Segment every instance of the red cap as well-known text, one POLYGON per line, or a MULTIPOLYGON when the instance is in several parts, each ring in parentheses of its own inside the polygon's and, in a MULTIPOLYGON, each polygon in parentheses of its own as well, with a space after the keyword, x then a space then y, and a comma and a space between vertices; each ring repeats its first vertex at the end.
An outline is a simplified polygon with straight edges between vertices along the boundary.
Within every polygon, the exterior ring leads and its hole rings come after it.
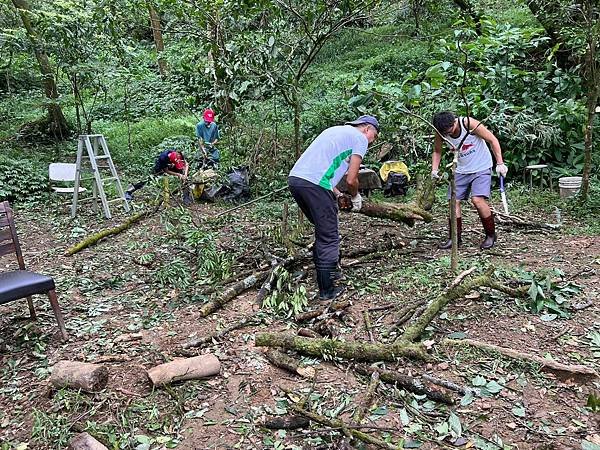
POLYGON ((170 161, 174 166, 176 170, 181 170, 185 168, 185 163, 183 157, 179 152, 174 151, 168 154, 170 155, 168 156, 170 161))
POLYGON ((203 118, 205 122, 210 123, 214 121, 214 112, 213 110, 209 108, 210 109, 206 109, 203 114, 203 118))

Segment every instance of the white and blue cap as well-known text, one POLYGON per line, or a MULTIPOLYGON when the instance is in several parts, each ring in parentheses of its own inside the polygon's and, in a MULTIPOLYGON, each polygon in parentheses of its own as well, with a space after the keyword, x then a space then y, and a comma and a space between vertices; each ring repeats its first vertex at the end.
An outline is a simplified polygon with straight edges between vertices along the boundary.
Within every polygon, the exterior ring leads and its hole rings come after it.
POLYGON ((345 125, 352 125, 369 124, 375 127, 378 132, 380 131, 379 123, 377 119, 373 116, 369 115, 362 115, 355 120, 350 122, 346 122, 345 125))

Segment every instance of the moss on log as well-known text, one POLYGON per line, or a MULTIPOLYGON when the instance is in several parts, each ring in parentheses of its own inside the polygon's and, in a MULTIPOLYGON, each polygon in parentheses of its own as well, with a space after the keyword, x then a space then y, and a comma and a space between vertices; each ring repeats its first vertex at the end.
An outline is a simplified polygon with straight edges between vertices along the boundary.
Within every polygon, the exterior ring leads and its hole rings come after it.
POLYGON ((373 343, 349 342, 332 339, 325 339, 306 338, 286 333, 261 333, 256 335, 255 346, 278 347, 296 351, 302 354, 321 357, 335 357, 360 361, 394 361, 401 357, 408 357, 423 360, 429 359, 422 345, 418 344, 401 342, 387 345, 373 343))
POLYGON ((66 250, 65 255, 67 256, 71 256, 88 247, 95 244, 102 239, 114 235, 118 234, 126 230, 140 220, 157 212, 163 202, 159 202, 157 205, 150 209, 139 212, 130 217, 124 222, 116 227, 104 229, 85 238, 81 241, 66 250))
POLYGON ((416 205, 411 203, 407 204, 396 204, 380 202, 374 202, 367 200, 363 200, 363 204, 359 213, 372 217, 381 218, 404 223, 412 227, 416 221, 432 222, 433 216, 428 212, 416 205))

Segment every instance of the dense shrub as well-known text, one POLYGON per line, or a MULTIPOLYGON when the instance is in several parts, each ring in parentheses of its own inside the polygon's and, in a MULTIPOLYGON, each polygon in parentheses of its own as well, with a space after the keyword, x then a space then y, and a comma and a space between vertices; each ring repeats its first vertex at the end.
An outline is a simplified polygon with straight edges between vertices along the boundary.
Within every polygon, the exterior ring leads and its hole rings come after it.
POLYGON ((48 190, 48 177, 47 168, 44 164, 34 160, 24 159, 22 155, 18 157, 16 151, 3 151, 0 154, 0 201, 8 200, 12 202, 19 201, 33 201, 42 199, 46 194, 48 190))

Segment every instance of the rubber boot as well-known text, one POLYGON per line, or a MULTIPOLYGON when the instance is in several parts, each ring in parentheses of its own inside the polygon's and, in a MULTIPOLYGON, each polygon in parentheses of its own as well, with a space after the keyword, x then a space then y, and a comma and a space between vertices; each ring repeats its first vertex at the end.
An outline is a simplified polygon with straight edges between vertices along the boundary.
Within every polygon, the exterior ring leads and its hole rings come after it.
POLYGON ((188 206, 192 204, 193 202, 192 194, 191 193, 189 189, 190 188, 184 188, 183 193, 183 204, 186 206, 188 206))
POLYGON ((316 268, 317 283, 319 288, 319 300, 331 300, 337 297, 344 291, 344 287, 335 287, 334 284, 333 275, 336 270, 335 266, 328 267, 320 266, 316 268))
MULTIPOLYGON (((449 235, 448 240, 444 243, 438 245, 439 250, 440 249, 445 249, 443 250, 450 249, 452 246, 451 231, 451 222, 449 218, 448 225, 449 235)), ((457 235, 458 245, 460 246, 462 243, 462 219, 463 218, 459 217, 455 220, 457 220, 457 235)))
POLYGON ((495 225, 494 218, 493 214, 485 218, 480 217, 483 227, 485 231, 486 237, 480 245, 480 249, 489 249, 493 247, 496 241, 495 225))

